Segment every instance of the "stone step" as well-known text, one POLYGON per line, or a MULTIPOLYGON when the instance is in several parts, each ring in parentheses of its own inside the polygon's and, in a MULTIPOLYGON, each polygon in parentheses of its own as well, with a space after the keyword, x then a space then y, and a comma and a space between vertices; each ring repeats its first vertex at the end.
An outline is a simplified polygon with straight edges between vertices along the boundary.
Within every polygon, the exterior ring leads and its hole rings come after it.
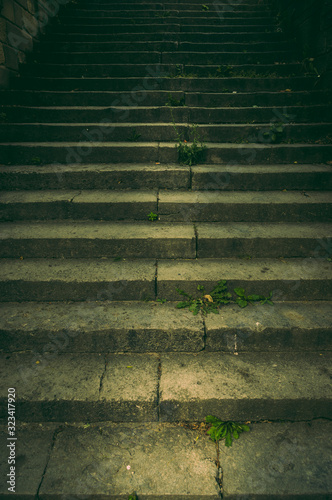
MULTIPOLYGON (((173 11, 169 17, 164 17, 153 11, 147 11, 134 13, 122 11, 120 14, 113 13, 107 17, 80 17, 79 13, 75 13, 71 16, 62 17, 55 29, 59 30, 59 26, 65 31, 68 26, 72 27, 76 30, 77 26, 92 32, 99 27, 121 25, 146 25, 175 24, 179 23, 185 25, 206 25, 210 24, 215 26, 222 24, 219 17, 216 13, 203 14, 202 12, 179 12, 173 11)), ((226 18, 223 22, 230 26, 249 26, 250 28, 260 26, 263 31, 267 30, 272 31, 275 24, 274 20, 269 17, 256 16, 254 17, 248 17, 245 13, 245 16, 238 15, 226 18)))
POLYGON ((298 190, 332 190, 332 174, 331 167, 324 165, 308 165, 298 164, 292 165, 244 166, 232 164, 228 166, 218 165, 208 165, 191 167, 184 165, 134 164, 104 165, 100 164, 84 165, 79 164, 31 166, 27 165, 0 167, 0 184, 3 191, 10 190, 30 190, 43 189, 47 190, 68 189, 74 190, 89 189, 105 190, 140 189, 159 189, 184 190, 189 189, 205 191, 241 191, 248 190, 253 191, 298 190))
MULTIPOLYGON (((114 26, 111 33, 97 34, 85 33, 87 34, 73 33, 58 33, 49 32, 45 38, 45 43, 49 42, 55 46, 65 43, 104 43, 114 41, 118 42, 123 41, 170 41, 202 43, 239 43, 246 44, 257 43, 257 33, 253 32, 252 33, 244 32, 240 28, 238 33, 223 33, 219 31, 213 26, 207 31, 204 26, 192 33, 182 27, 181 33, 179 25, 161 25, 159 30, 155 29, 148 33, 143 33, 138 31, 138 26, 132 26, 128 29, 128 33, 114 33, 114 26)), ((285 39, 284 35, 279 32, 270 32, 272 33, 260 32, 259 37, 259 43, 284 43, 285 39)))
POLYGON ((170 259, 183 258, 188 259, 203 258, 207 255, 211 258, 221 258, 245 256, 249 258, 300 257, 330 258, 329 243, 332 236, 332 225, 324 223, 317 224, 265 223, 223 223, 199 223, 195 226, 191 224, 182 224, 141 222, 137 223, 92 222, 75 221, 29 222, 1 223, 1 241, 0 258, 63 258, 68 259, 75 258, 147 258, 170 259))
MULTIPOLYGON (((147 64, 158 65, 160 70, 163 74, 171 79, 186 75, 190 78, 214 78, 220 76, 221 78, 234 77, 254 78, 261 77, 272 78, 298 76, 304 74, 302 64, 298 63, 276 64, 244 64, 234 65, 230 68, 224 68, 220 65, 212 64, 207 65, 191 64, 183 64, 179 66, 175 63, 160 63, 160 53, 154 53, 154 56, 147 52, 145 60, 142 56, 142 62, 135 64, 120 63, 108 64, 35 64, 22 67, 21 73, 22 77, 54 76, 54 78, 65 78, 72 77, 76 78, 125 77, 145 77, 147 74, 147 64)), ((220 63, 224 60, 220 55, 220 63)))
POLYGON ((105 355, 60 353, 54 356, 28 352, 1 355, 0 371, 4 386, 0 394, 0 416, 2 420, 8 416, 8 387, 14 387, 20 396, 16 403, 16 412, 30 422, 80 422, 84 414, 84 422, 157 422, 180 422, 203 421, 207 415, 218 415, 219 419, 236 421, 285 420, 299 421, 330 417, 332 407, 329 371, 331 353, 297 353, 296 359, 293 353, 240 353, 237 357, 232 353, 211 353, 113 354, 105 355))
MULTIPOLYGON (((2 106, 1 111, 5 116, 5 121, 0 124, 2 132, 1 137, 3 141, 12 136, 14 141, 19 137, 22 141, 24 137, 35 136, 39 129, 45 131, 44 141, 49 140, 48 137, 63 137, 61 131, 67 127, 66 135, 67 141, 72 137, 83 134, 84 140, 92 140, 91 131, 94 141, 120 137, 128 140, 132 135, 132 129, 140 130, 140 140, 157 140, 170 141, 177 137, 171 122, 175 119, 178 130, 182 132, 190 128, 190 124, 200 124, 199 131, 209 137, 209 130, 215 131, 224 129, 227 135, 219 137, 233 137, 234 141, 243 138, 242 132, 246 126, 249 132, 246 138, 258 128, 269 129, 282 125, 285 131, 278 134, 278 141, 284 140, 287 131, 299 140, 306 137, 305 130, 312 128, 313 136, 307 138, 312 141, 325 138, 314 136, 317 127, 322 127, 321 133, 329 137, 329 131, 325 132, 326 126, 324 122, 330 123, 332 105, 296 106, 236 107, 203 107, 187 105, 175 107, 165 106, 171 99, 195 101, 196 97, 181 93, 163 93, 159 98, 164 97, 164 101, 159 105, 151 106, 149 95, 145 95, 144 91, 136 94, 112 95, 107 106, 74 107, 60 106, 2 106), (15 135, 13 127, 17 127, 19 135, 15 135), (136 106, 135 100, 141 100, 141 105, 136 106), (7 129, 10 123, 13 130, 7 129), (145 138, 144 133, 150 134, 145 138), (27 130, 27 123, 31 129, 27 130), (297 133, 292 133, 293 128, 297 133), (22 134, 26 130, 26 135, 22 134)), ((183 139, 189 140, 187 136, 183 139)))
MULTIPOLYGON (((26 108, 15 114, 10 114, 10 105, 32 107, 47 107, 48 113, 52 112, 54 106, 67 107, 72 106, 79 107, 85 102, 85 108, 93 106, 113 106, 117 103, 123 106, 146 106, 164 106, 169 100, 169 92, 165 90, 147 90, 142 87, 130 92, 114 92, 108 91, 102 92, 94 91, 86 92, 82 91, 72 92, 61 91, 5 90, 0 92, 0 102, 2 106, 1 112, 5 112, 10 120, 18 121, 22 118, 27 119, 29 110, 26 108)), ((323 91, 259 92, 246 93, 238 92, 233 93, 230 88, 218 93, 210 92, 202 92, 196 93, 177 91, 171 93, 172 98, 182 102, 186 107, 232 107, 234 113, 236 108, 241 108, 242 112, 246 109, 254 106, 275 108, 277 106, 296 106, 296 115, 306 106, 322 105, 326 107, 328 102, 332 102, 332 94, 323 91)), ((320 118, 324 115, 322 106, 318 108, 320 118)), ((55 117, 51 121, 58 121, 55 117)))
MULTIPOLYGON (((89 34, 100 35, 107 35, 110 33, 122 33, 126 34, 135 32, 137 38, 141 38, 136 34, 145 33, 171 33, 175 32, 190 33, 202 32, 203 33, 234 34, 243 33, 244 35, 251 34, 256 34, 256 40, 261 38, 262 33, 269 35, 273 34, 275 28, 273 24, 266 25, 256 24, 237 24, 234 19, 228 20, 228 24, 220 23, 220 19, 216 18, 214 23, 208 19, 197 19, 196 22, 190 18, 182 18, 180 23, 178 18, 165 21, 159 20, 147 24, 140 23, 128 23, 128 19, 123 19, 108 25, 69 25, 61 24, 51 31, 54 36, 70 33, 77 40, 76 35, 80 34, 85 36, 89 34), (171 20, 174 23, 170 24, 171 20)), ((271 36, 268 39, 273 40, 271 36)), ((239 37, 238 41, 242 40, 239 37)))
MULTIPOLYGON (((93 162, 100 163, 134 163, 138 160, 142 163, 148 162, 173 163, 178 162, 178 152, 173 142, 152 142, 147 143, 125 142, 86 142, 52 142, 0 143, 3 165, 41 164, 60 163, 76 163, 89 164, 93 162)), ((332 150, 332 144, 258 144, 208 143, 201 163, 206 164, 234 163, 238 164, 263 165, 279 163, 283 164, 296 163, 310 164, 315 163, 324 163, 330 161, 332 150)))
MULTIPOLYGON (((205 11, 200 3, 181 2, 181 3, 164 1, 163 3, 145 2, 124 2, 120 4, 112 3, 106 3, 102 4, 98 3, 91 3, 68 5, 61 11, 61 15, 64 15, 68 12, 77 11, 86 13, 86 15, 95 15, 96 12, 112 12, 122 10, 129 11, 133 10, 134 11, 140 10, 153 9, 159 13, 164 14, 167 18, 167 12, 174 10, 198 11, 204 13, 205 11)), ((217 2, 219 3, 208 2, 205 6, 209 7, 209 11, 214 12, 220 15, 225 15, 240 12, 253 13, 257 12, 267 14, 269 10, 267 6, 262 6, 255 4, 241 3, 240 7, 237 3, 231 4, 227 2, 217 2)))
POLYGON ((205 78, 179 77, 173 78, 167 77, 160 71, 160 67, 152 65, 147 65, 144 77, 122 77, 92 78, 75 78, 35 77, 35 76, 13 79, 13 89, 33 90, 78 91, 84 90, 101 91, 130 91, 140 89, 174 91, 199 92, 219 92, 223 89, 233 92, 278 92, 290 90, 293 91, 308 91, 312 90, 317 82, 317 78, 309 76, 295 77, 288 77, 282 76, 273 78, 259 77, 253 77, 205 78))
MULTIPOLYGON (((332 486, 329 474, 331 422, 320 419, 315 421, 290 423, 255 423, 250 425, 250 432, 244 432, 231 448, 226 448, 223 440, 217 447, 206 434, 207 426, 196 423, 137 423, 57 424, 18 423, 17 432, 23 457, 31 454, 35 457, 33 469, 25 460, 21 465, 16 487, 18 493, 28 499, 36 498, 38 493, 46 498, 51 495, 54 500, 78 497, 88 492, 92 498, 127 499, 134 489, 139 498, 168 498, 172 500, 217 500, 221 498, 229 499, 250 498, 263 493, 266 499, 289 498, 318 499, 331 497, 332 486), (129 456, 124 452, 120 455, 119 450, 130 450, 129 456)), ((8 443, 8 429, 3 425, 0 429, 0 439, 4 450, 8 443)), ((1 471, 5 477, 8 472, 8 465, 3 462, 1 471)), ((8 493, 4 482, 0 491, 3 496, 8 493)))
POLYGON ((309 191, 305 192, 295 191, 252 191, 237 192, 227 191, 171 191, 165 190, 160 192, 139 190, 133 191, 98 190, 72 191, 59 189, 46 191, 2 191, 0 197, 0 221, 21 220, 76 219, 93 220, 126 220, 130 221, 147 220, 149 212, 158 213, 162 222, 302 222, 327 221, 331 212, 331 197, 329 192, 309 191))
MULTIPOLYGON (((98 53, 117 51, 134 51, 143 50, 164 52, 169 51, 210 52, 228 53, 231 52, 248 53, 248 43, 225 43, 216 41, 209 43, 205 42, 201 43, 188 42, 179 40, 151 41, 147 39, 146 41, 126 41, 92 42, 64 42, 60 43, 43 41, 43 43, 36 43, 34 52, 31 57, 32 59, 38 56, 46 58, 48 54, 60 53, 64 58, 68 52, 73 53, 81 52, 98 53)), ((279 52, 283 54, 291 53, 296 54, 296 52, 289 48, 289 41, 269 42, 252 42, 250 45, 251 52, 262 54, 273 52, 279 52)))
MULTIPOLYGON (((107 142, 111 139, 116 142, 129 142, 134 133, 139 137, 132 142, 165 141, 176 141, 180 133, 182 140, 191 141, 192 126, 176 123, 176 131, 171 123, 156 123, 152 124, 142 123, 105 123, 101 125, 98 121, 94 123, 57 123, 43 124, 26 123, 20 124, 14 123, 0 124, 0 133, 2 141, 13 142, 19 137, 22 142, 42 141, 59 142, 77 141, 107 142)), ((274 128, 278 126, 270 123, 272 114, 266 113, 266 123, 244 124, 225 124, 228 120, 223 120, 224 124, 205 125, 207 121, 212 122, 213 120, 204 120, 204 114, 200 116, 198 107, 196 116, 205 122, 198 129, 200 136, 205 142, 256 143, 270 144, 274 142, 274 128)), ((311 123, 285 123, 281 126, 282 132, 278 134, 278 143, 322 143, 327 142, 332 143, 331 128, 331 123, 326 124, 320 123, 315 124, 311 123)), ((222 118, 222 110, 213 107, 212 119, 220 121, 222 118)), ((242 119, 246 120, 249 113, 243 113, 242 119)), ((194 117, 191 123, 199 122, 194 117)), ((317 119, 321 118, 316 114, 317 119)), ((258 121, 262 117, 258 116, 258 121)))
MULTIPOLYGON (((295 62, 299 60, 294 53, 288 51, 268 52, 249 52, 243 53, 219 51, 209 52, 179 51, 174 52, 151 50, 146 50, 146 47, 139 51, 137 46, 135 51, 134 47, 131 51, 119 50, 108 52, 67 52, 52 52, 52 63, 61 64, 84 64, 88 65, 105 64, 117 64, 120 60, 124 64, 130 64, 133 60, 141 64, 148 63, 177 64, 206 64, 210 65, 219 64, 246 64, 250 63, 255 64, 267 64, 291 62, 295 62)), ((39 64, 48 63, 50 59, 50 54, 45 52, 37 58, 39 64)))
POLYGON ((45 355, 45 352, 87 353, 160 352, 228 352, 232 353, 253 352, 302 352, 315 351, 320 353, 331 350, 331 303, 322 301, 300 302, 275 302, 273 307, 257 305, 241 309, 235 303, 224 306, 218 315, 212 313, 205 317, 200 315, 195 316, 186 309, 177 309, 175 301, 162 304, 154 302, 94 302, 49 303, 43 302, 5 303, 0 305, 0 333, 2 352, 32 351, 45 355))
POLYGON ((163 260, 139 259, 114 260, 100 259, 0 259, 1 281, 1 302, 46 301, 56 301, 113 300, 117 301, 140 300, 154 300, 156 296, 161 299, 173 301, 181 298, 176 291, 177 287, 194 296, 197 294, 197 284, 204 285, 208 292, 222 279, 227 280, 230 291, 239 286, 245 288, 248 294, 268 295, 272 292, 274 300, 281 301, 332 300, 331 271, 331 263, 325 258, 255 259, 249 260, 233 258, 221 259, 206 258, 194 260, 163 260))

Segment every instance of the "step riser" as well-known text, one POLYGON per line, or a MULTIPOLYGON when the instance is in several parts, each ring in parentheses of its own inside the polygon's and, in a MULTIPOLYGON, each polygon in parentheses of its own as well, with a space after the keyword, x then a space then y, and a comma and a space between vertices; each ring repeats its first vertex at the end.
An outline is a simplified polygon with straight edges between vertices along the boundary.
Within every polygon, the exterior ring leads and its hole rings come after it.
POLYGON ((125 189, 185 189, 203 190, 242 191, 247 189, 253 191, 284 190, 286 185, 288 190, 332 190, 332 177, 330 171, 322 172, 294 172, 290 171, 277 173, 267 172, 258 174, 257 172, 239 173, 235 170, 214 172, 207 168, 205 173, 193 166, 191 177, 189 167, 181 167, 177 164, 173 170, 166 170, 157 172, 128 170, 100 171, 87 172, 77 171, 77 166, 73 166, 72 171, 54 168, 47 173, 41 173, 37 167, 30 174, 27 168, 19 173, 8 170, 0 171, 0 184, 2 190, 34 190, 38 185, 38 189, 95 189, 99 190, 106 189, 116 190, 125 189))
POLYGON ((246 238, 228 239, 198 237, 196 253, 196 244, 194 240, 188 240, 180 241, 176 239, 165 238, 141 239, 134 240, 130 239, 112 240, 74 239, 53 239, 3 240, 1 244, 0 258, 36 258, 74 259, 83 258, 106 258, 111 259, 120 256, 124 258, 172 259, 179 258, 191 259, 204 258, 208 255, 212 258, 230 258, 238 256, 249 256, 253 258, 312 258, 316 257, 318 244, 317 240, 308 238, 282 238, 274 239, 260 238, 254 239, 246 238))
MULTIPOLYGON (((67 10, 61 14, 60 23, 64 21, 73 21, 78 18, 83 25, 87 21, 93 20, 97 23, 103 20, 112 21, 112 19, 120 17, 130 21, 143 17, 167 20, 174 17, 179 18, 187 17, 191 18, 195 17, 204 18, 220 18, 216 9, 212 9, 208 11, 204 11, 201 6, 188 6, 184 9, 173 8, 171 7, 166 10, 156 9, 150 6, 137 6, 137 8, 132 8, 128 9, 127 6, 120 9, 121 5, 118 8, 101 10, 89 10, 79 9, 67 10)), ((223 14, 223 19, 236 18, 263 18, 271 23, 271 17, 265 11, 242 10, 238 9, 231 11, 225 11, 223 14)))
MULTIPOLYGON (((152 63, 175 64, 221 64, 256 64, 258 61, 262 64, 270 64, 274 62, 296 62, 296 57, 291 53, 286 52, 258 53, 234 53, 216 52, 212 53, 208 52, 204 53, 200 52, 182 52, 176 53, 162 52, 144 52, 147 48, 145 47, 142 51, 128 52, 93 53, 56 53, 52 54, 52 63, 57 64, 118 64, 120 60, 125 64, 129 64, 134 60, 139 64, 152 63)), ((45 54, 37 59, 39 63, 48 63, 50 60, 50 54, 45 54)))
POLYGON ((161 221, 166 222, 300 222, 328 221, 331 208, 330 203, 318 202, 310 205, 309 211, 308 204, 301 200, 306 198, 299 194, 299 200, 297 204, 287 203, 279 203, 274 205, 267 203, 233 203, 221 201, 213 203, 184 203, 160 202, 157 210, 157 202, 115 202, 111 200, 107 203, 99 202, 92 202, 48 201, 31 203, 21 202, 8 204, 0 203, 0 220, 4 221, 21 220, 106 220, 113 221, 122 220, 133 221, 137 220, 146 221, 149 212, 159 213, 161 221))
MULTIPOLYGON (((306 137, 300 126, 293 123, 306 124, 306 129, 312 127, 314 132, 319 125, 314 125, 315 121, 321 124, 331 122, 331 107, 325 106, 320 106, 316 108, 292 107, 259 109, 255 108, 228 108, 218 109, 180 107, 172 108, 164 106, 168 99, 167 93, 162 107, 144 108, 144 104, 150 103, 149 96, 143 93, 129 96, 129 101, 123 98, 128 104, 136 105, 134 98, 142 97, 142 107, 123 108, 120 99, 110 98, 109 105, 115 104, 120 107, 107 108, 99 110, 83 109, 49 109, 10 107, 4 106, 1 111, 6 114, 6 122, 0 125, 2 142, 13 134, 14 143, 19 138, 25 141, 24 137, 35 136, 34 130, 42 129, 47 135, 47 130, 54 130, 53 136, 64 137, 68 140, 67 132, 74 130, 73 134, 81 133, 84 140, 104 140, 101 136, 105 134, 105 139, 118 137, 120 132, 115 132, 115 124, 122 124, 123 133, 121 137, 126 139, 132 131, 132 124, 139 124, 134 128, 141 133, 146 129, 146 133, 151 134, 146 138, 151 140, 155 137, 165 142, 170 137, 175 138, 171 123, 172 114, 179 130, 183 131, 187 126, 179 123, 200 124, 199 131, 206 133, 210 127, 204 124, 224 124, 228 123, 237 124, 251 124, 250 129, 252 134, 257 124, 268 124, 262 127, 265 131, 267 126, 283 123, 285 131, 295 129, 294 137, 306 137), (37 123, 24 134, 24 125, 17 125, 21 122, 28 124, 37 123), (18 135, 8 129, 8 122, 14 128, 16 123, 18 135), (61 123, 61 128, 58 132, 56 123, 61 123), (87 133, 88 128, 92 132, 92 136, 87 133), (160 124, 154 127, 148 124, 160 124), (106 132, 99 133, 98 128, 106 132), (66 135, 62 134, 66 128, 66 135), (161 130, 160 135, 157 129, 161 130)), ((224 131, 234 139, 242 138, 241 132, 243 125, 233 134, 236 124, 224 131)), ((223 134, 217 142, 223 142, 223 134)), ((322 125, 324 134, 327 125, 322 125)), ((183 97, 175 95, 180 100, 183 97)), ((284 140, 285 133, 280 139, 284 140)), ((143 136, 138 140, 143 141, 143 136)))
MULTIPOLYGON (((140 136, 137 142, 160 141, 177 141, 177 135, 172 125, 157 125, 151 126, 138 124, 133 130, 132 125, 118 127, 112 124, 112 133, 109 128, 101 127, 99 132, 100 140, 96 131, 96 126, 87 125, 83 130, 82 124, 76 126, 58 125, 60 126, 36 125, 29 124, 27 125, 14 125, 8 126, 0 125, 0 134, 3 141, 14 143, 18 136, 21 142, 39 142, 43 141, 52 142, 72 141, 76 142, 89 140, 101 143, 111 141, 119 142, 128 142, 134 130, 140 136)), ((239 126, 233 125, 228 127, 222 126, 208 126, 202 125, 198 130, 204 142, 220 142, 224 143, 233 142, 273 144, 273 125, 264 126, 239 126)), ((285 125, 283 132, 278 135, 277 143, 285 143, 292 142, 296 143, 307 142, 313 143, 320 140, 324 140, 332 143, 331 124, 305 125, 285 125)), ((191 140, 190 128, 179 125, 176 130, 186 142, 191 140)))
MULTIPOLYGON (((148 296, 149 300, 155 300, 155 281, 131 281, 122 286, 120 281, 110 281, 105 275, 105 280, 101 282, 83 282, 41 281, 3 281, 0 302, 14 302, 39 301, 43 302, 58 301, 76 301, 95 300, 112 300, 116 301, 145 300, 148 296)), ((248 280, 244 279, 240 281, 227 280, 229 289, 241 287, 245 288, 248 294, 254 293, 267 296, 272 291, 276 295, 282 295, 284 301, 325 300, 332 300, 332 288, 329 280, 301 280, 300 286, 294 290, 294 280, 282 280, 272 279, 264 281, 253 278, 248 280)), ((194 295, 197 288, 197 280, 183 282, 158 280, 157 287, 157 297, 172 301, 176 292, 176 288, 185 289, 187 293, 194 295)), ((207 289, 212 289, 217 282, 204 281, 200 283, 207 289)))
POLYGON ((193 78, 163 78, 152 65, 150 69, 146 69, 144 78, 106 78, 102 79, 62 78, 25 78, 23 83, 21 79, 13 80, 13 87, 16 89, 31 90, 35 89, 64 91, 68 90, 117 91, 135 91, 144 89, 151 90, 179 91, 200 92, 217 92, 221 89, 231 89, 232 92, 239 92, 282 91, 289 88, 295 91, 301 91, 312 90, 317 80, 311 77, 305 78, 202 78, 195 79, 193 78), (151 78, 151 70, 157 77, 151 78))
MULTIPOLYGON (((142 145, 133 146, 133 143, 122 143, 111 147, 93 142, 77 144, 73 143, 69 146, 49 143, 45 145, 34 144, 20 145, 0 145, 2 152, 2 163, 16 165, 24 164, 31 165, 35 164, 35 157, 44 164, 58 163, 63 164, 73 163, 88 164, 92 162, 97 163, 136 163, 138 158, 143 162, 178 163, 178 153, 174 145, 157 144, 148 146, 142 145)), ((332 146, 328 145, 321 146, 303 145, 281 145, 263 146, 259 144, 255 147, 243 144, 235 145, 231 147, 215 146, 211 143, 205 151, 205 159, 200 163, 211 164, 231 164, 235 162, 240 165, 249 164, 279 164, 301 163, 306 164, 330 162, 332 151, 332 146)))
MULTIPOLYGON (((156 4, 148 2, 140 3, 129 3, 125 2, 120 4, 111 3, 98 4, 82 4, 71 7, 67 5, 67 8, 61 12, 61 17, 74 12, 78 12, 83 13, 88 16, 89 14, 98 16, 102 13, 106 12, 109 13, 123 11, 143 11, 152 9, 161 14, 172 10, 187 11, 197 11, 204 13, 202 9, 202 4, 196 3, 187 3, 181 2, 181 4, 169 2, 166 2, 162 4, 156 4)), ((209 8, 209 12, 213 13, 218 13, 223 16, 244 12, 255 15, 255 13, 265 15, 267 14, 267 9, 254 4, 249 5, 244 3, 239 5, 231 5, 227 3, 218 2, 215 6, 213 3, 206 4, 209 8)))
MULTIPOLYGON (((36 43, 36 49, 34 53, 34 59, 38 56, 49 62, 50 53, 60 53, 63 58, 69 53, 86 52, 93 53, 119 51, 153 51, 165 52, 169 51, 194 52, 205 52, 210 53, 214 52, 225 53, 232 53, 237 52, 241 53, 248 52, 248 45, 243 43, 242 44, 234 43, 203 43, 199 44, 191 42, 179 41, 147 41, 145 42, 140 41, 134 42, 129 41, 117 42, 87 42, 77 43, 73 42, 55 43, 43 42, 39 47, 36 43)), ((289 42, 253 43, 250 44, 250 52, 262 54, 273 52, 280 52, 283 56, 294 53, 289 47, 289 42)))
MULTIPOLYGON (((86 29, 92 27, 96 28, 107 26, 112 27, 116 25, 136 26, 141 25, 177 24, 192 25, 222 25, 220 18, 214 13, 208 16, 203 15, 199 12, 185 12, 178 15, 173 12, 171 17, 157 17, 154 12, 147 11, 135 14, 127 13, 128 17, 122 11, 120 14, 109 17, 92 18, 84 17, 62 17, 57 28, 61 27, 64 32, 68 27, 72 27, 76 30, 78 26, 86 29), (128 19, 129 15, 132 19, 128 19)), ((226 17, 222 22, 228 26, 236 25, 235 26, 254 27, 259 26, 271 31, 274 24, 270 18, 262 17, 243 17, 239 16, 226 17)))
MULTIPOLYGON (((49 33, 44 41, 51 43, 54 48, 59 44, 72 43, 105 43, 114 41, 118 42, 122 41, 127 42, 131 41, 134 42, 138 39, 141 41, 173 41, 197 43, 240 43, 245 44, 257 42, 257 33, 247 33, 240 30, 236 33, 225 33, 213 31, 213 26, 209 31, 205 31, 202 27, 194 33, 187 32, 180 32, 178 26, 174 25, 169 28, 165 25, 160 28, 159 33, 156 28, 149 33, 139 32, 137 27, 130 29, 128 33, 115 33, 113 28, 112 33, 104 34, 89 34, 69 33, 65 34, 61 33, 49 33)), ((285 44, 284 39, 281 39, 280 33, 259 33, 259 39, 261 43, 278 43, 285 44)))
MULTIPOLYGON (((130 105, 135 106, 164 106, 169 99, 169 91, 146 91, 142 90, 130 92, 59 92, 43 91, 39 92, 29 91, 6 91, 0 92, 0 102, 4 107, 0 112, 5 112, 12 122, 20 122, 22 115, 26 119, 27 109, 16 113, 7 106, 14 104, 19 105, 36 107, 41 106, 81 106, 84 100, 85 106, 108 106, 119 100, 122 106, 130 105)), ((232 94, 230 88, 227 93, 196 93, 172 92, 171 96, 179 101, 184 100, 186 107, 253 107, 297 106, 297 114, 302 109, 301 120, 305 117, 306 113, 302 106, 320 105, 319 114, 320 120, 324 112, 327 98, 332 101, 332 96, 322 92, 286 92, 246 94, 232 94)), ((44 121, 41 114, 38 120, 44 121)), ((49 114, 55 110, 48 110, 49 114)), ((292 113, 296 110, 287 110, 292 113)), ((55 117, 55 122, 60 119, 55 117)), ((237 112, 233 108, 232 113, 237 112)))
MULTIPOLYGON (((146 64, 159 64, 160 62, 160 54, 155 54, 154 58, 149 55, 138 64, 115 64, 83 65, 78 64, 74 65, 50 64, 27 66, 23 68, 21 72, 24 77, 54 76, 56 78, 89 78, 136 77, 145 77, 147 73, 146 64)), ((242 77, 257 78, 259 75, 272 78, 277 77, 297 76, 303 73, 303 67, 298 64, 276 65, 266 65, 260 64, 259 66, 253 65, 240 65, 231 70, 227 71, 222 78, 236 76, 237 73, 241 73, 242 77)), ((183 69, 186 75, 194 75, 200 78, 213 78, 218 77, 218 66, 214 65, 206 66, 200 66, 187 64, 183 69)), ((171 78, 178 78, 179 72, 176 64, 166 64, 160 64, 160 67, 163 74, 171 78)), ((223 60, 221 56, 220 62, 223 60)))
MULTIPOLYGON (((53 31, 52 36, 58 38, 58 35, 71 35, 77 41, 76 35, 98 35, 97 39, 101 41, 100 36, 105 35, 121 33, 126 34, 135 32, 135 34, 146 33, 173 33, 177 32, 186 33, 194 33, 198 31, 202 33, 232 34, 255 35, 261 39, 261 34, 266 34, 268 39, 272 41, 274 39, 273 35, 277 35, 280 33, 274 33, 274 27, 263 25, 238 24, 229 20, 227 25, 220 23, 219 18, 213 25, 211 20, 197 20, 197 23, 189 19, 186 24, 184 18, 179 25, 178 20, 174 20, 174 24, 163 23, 160 21, 149 24, 124 24, 125 20, 111 25, 103 25, 99 26, 89 25, 68 25, 64 25, 57 27, 57 31, 53 31)), ((241 42, 241 36, 236 41, 241 42)))

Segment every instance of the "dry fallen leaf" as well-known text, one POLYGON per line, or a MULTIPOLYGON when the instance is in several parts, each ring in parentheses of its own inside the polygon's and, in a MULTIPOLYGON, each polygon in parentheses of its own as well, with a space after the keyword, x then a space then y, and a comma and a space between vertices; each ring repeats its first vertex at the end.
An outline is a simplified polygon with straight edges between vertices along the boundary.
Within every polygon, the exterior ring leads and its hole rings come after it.
POLYGON ((213 297, 212 299, 211 295, 205 295, 204 294, 203 299, 205 299, 209 302, 213 302, 213 297))

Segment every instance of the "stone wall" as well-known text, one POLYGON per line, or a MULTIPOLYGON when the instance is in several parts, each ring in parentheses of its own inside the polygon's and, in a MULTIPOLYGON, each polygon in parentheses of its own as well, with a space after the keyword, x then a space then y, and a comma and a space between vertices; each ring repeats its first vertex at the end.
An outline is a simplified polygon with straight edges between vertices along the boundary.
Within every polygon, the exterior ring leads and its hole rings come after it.
POLYGON ((8 87, 9 83, 10 77, 18 74, 20 63, 25 62, 27 54, 32 51, 33 45, 50 21, 58 13, 60 6, 68 2, 68 0, 0 0, 0 87, 8 87))
POLYGON ((294 37, 302 57, 305 61, 305 65, 316 69, 320 77, 320 86, 331 87, 332 81, 332 0, 273 0, 273 8, 276 14, 278 14, 281 26, 286 32, 294 37))

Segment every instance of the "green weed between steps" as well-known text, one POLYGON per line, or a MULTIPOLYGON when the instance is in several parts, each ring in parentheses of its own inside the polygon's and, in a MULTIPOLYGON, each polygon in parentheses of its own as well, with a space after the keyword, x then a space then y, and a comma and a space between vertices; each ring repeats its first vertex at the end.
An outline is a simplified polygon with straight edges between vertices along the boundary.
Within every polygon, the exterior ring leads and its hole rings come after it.
POLYGON ((132 142, 137 142, 138 140, 141 136, 141 134, 138 134, 135 128, 134 127, 128 137, 128 140, 132 142))
POLYGON ((166 106, 175 107, 185 106, 185 101, 184 97, 179 100, 175 98, 169 93, 168 94, 168 99, 166 103, 165 104, 166 106))
POLYGON ((133 494, 129 495, 128 500, 138 500, 138 498, 136 494, 137 493, 131 493, 133 494))
POLYGON ((204 162, 206 154, 206 146, 203 142, 197 127, 196 123, 189 127, 190 144, 187 140, 183 139, 183 133, 179 132, 174 119, 172 107, 171 109, 172 122, 177 138, 177 143, 176 147, 178 152, 178 159, 179 163, 191 166, 200 163, 204 162))
POLYGON ((266 297, 262 295, 255 294, 247 295, 244 288, 234 288, 235 296, 234 298, 228 290, 226 280, 220 280, 210 293, 206 293, 205 287, 202 285, 197 285, 197 289, 200 293, 200 297, 195 297, 176 287, 177 292, 186 299, 176 304, 178 309, 187 308, 196 316, 200 311, 204 317, 205 316, 210 313, 219 314, 219 307, 232 303, 236 303, 239 307, 243 308, 255 302, 259 302, 262 304, 266 304, 273 305, 272 298, 272 292, 266 297))
POLYGON ((153 221, 157 220, 158 218, 158 214, 156 214, 151 211, 147 216, 148 218, 148 220, 153 221))
POLYGON ((243 432, 249 432, 250 430, 249 426, 245 424, 242 424, 230 421, 222 421, 216 417, 209 414, 206 418, 206 423, 212 424, 211 428, 206 432, 209 434, 212 441, 217 441, 225 439, 225 446, 229 447, 232 446, 233 439, 238 439, 240 434, 243 432))

